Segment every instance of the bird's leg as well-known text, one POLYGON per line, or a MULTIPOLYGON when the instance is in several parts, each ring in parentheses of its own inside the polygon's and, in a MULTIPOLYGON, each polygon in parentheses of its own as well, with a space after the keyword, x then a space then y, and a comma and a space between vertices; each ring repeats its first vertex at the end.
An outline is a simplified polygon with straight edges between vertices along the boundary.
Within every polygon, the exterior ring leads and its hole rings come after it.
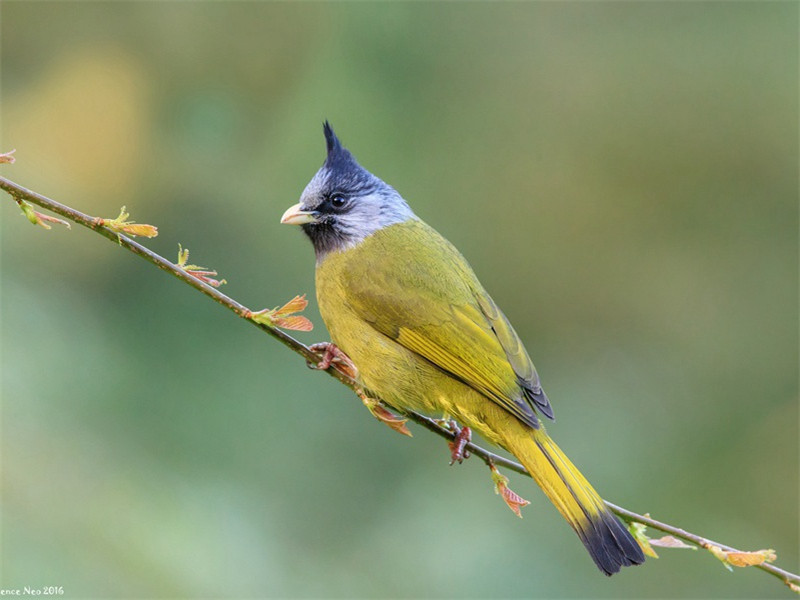
POLYGON ((471 429, 466 426, 461 429, 454 420, 450 419, 445 421, 447 428, 455 434, 454 440, 447 442, 451 453, 451 460, 449 464, 452 466, 455 462, 462 463, 464 459, 469 458, 469 452, 465 447, 467 443, 471 442, 471 429))
MULTIPOLYGON (((326 370, 332 365, 338 370, 353 379, 358 378, 358 369, 349 357, 333 343, 329 342, 314 343, 309 348, 311 351, 322 355, 321 361, 311 368, 326 370)), ((310 362, 308 366, 312 366, 310 362)))
POLYGON ((411 433, 406 426, 407 419, 399 416, 393 413, 383 406, 379 400, 369 397, 362 388, 357 388, 356 393, 361 399, 363 403, 373 416, 380 421, 399 433, 412 437, 411 433))
MULTIPOLYGON (((326 370, 333 365, 336 369, 355 380, 358 376, 357 368, 350 358, 332 342, 322 342, 308 346, 311 351, 322 355, 320 362, 315 365, 309 362, 309 367, 317 369, 326 370)), ((379 400, 369 397, 359 385, 355 390, 365 406, 374 417, 396 431, 407 436, 412 437, 411 433, 405 425, 408 420, 393 413, 383 406, 379 400)))

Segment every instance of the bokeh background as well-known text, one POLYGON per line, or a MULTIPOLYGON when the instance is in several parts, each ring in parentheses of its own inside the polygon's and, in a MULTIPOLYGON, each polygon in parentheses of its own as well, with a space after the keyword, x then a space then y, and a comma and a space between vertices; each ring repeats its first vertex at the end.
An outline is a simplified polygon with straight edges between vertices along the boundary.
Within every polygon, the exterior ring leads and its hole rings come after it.
MULTIPOLYGON (((559 418, 549 431, 608 499, 741 548, 775 547, 783 567, 798 570, 798 12, 797 3, 333 3, 2 2, 2 150, 17 149, 18 162, 1 174, 92 215, 114 217, 124 203, 137 221, 159 225, 160 235, 145 245, 173 259, 179 242, 192 250, 192 262, 213 267, 230 282, 223 290, 254 309, 279 305, 297 293, 313 293, 313 252, 299 230, 277 224, 325 157, 321 123, 326 117, 364 165, 396 187, 420 214, 460 248, 528 345, 559 418)), ((377 424, 352 394, 249 325, 153 267, 82 228, 44 230, 30 226, 7 197, 2 203, 2 587, 60 585, 73 598, 174 597, 460 597, 692 598, 787 597, 789 589, 755 569, 727 573, 709 553, 663 550, 661 559, 608 580, 598 573, 580 543, 531 481, 512 475, 512 487, 533 502, 520 522, 493 493, 488 471, 476 460, 450 469, 444 441, 416 428, 408 440, 377 424)), ((325 340, 326 334, 313 301, 307 312, 317 326, 304 342, 325 340)))

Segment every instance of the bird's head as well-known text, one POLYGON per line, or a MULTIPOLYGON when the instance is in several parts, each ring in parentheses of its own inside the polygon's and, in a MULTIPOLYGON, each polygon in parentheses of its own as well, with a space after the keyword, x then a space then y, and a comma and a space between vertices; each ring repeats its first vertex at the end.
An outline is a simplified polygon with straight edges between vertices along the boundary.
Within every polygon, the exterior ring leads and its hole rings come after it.
POLYGON ((302 193, 299 203, 289 208, 282 216, 281 223, 300 225, 313 243, 318 259, 330 252, 353 247, 370 235, 387 226, 414 218, 414 214, 400 195, 390 186, 360 166, 350 152, 341 145, 330 124, 326 120, 324 127, 327 150, 326 160, 302 193))

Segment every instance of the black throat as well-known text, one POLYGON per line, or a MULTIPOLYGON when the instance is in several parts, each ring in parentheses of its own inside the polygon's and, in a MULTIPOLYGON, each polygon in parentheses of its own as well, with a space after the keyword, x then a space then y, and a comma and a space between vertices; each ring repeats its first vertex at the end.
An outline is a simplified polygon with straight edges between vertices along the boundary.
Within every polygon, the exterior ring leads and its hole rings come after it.
POLYGON ((342 249, 348 244, 348 237, 331 221, 312 224, 305 224, 301 226, 304 232, 312 242, 315 252, 318 261, 330 252, 342 249))

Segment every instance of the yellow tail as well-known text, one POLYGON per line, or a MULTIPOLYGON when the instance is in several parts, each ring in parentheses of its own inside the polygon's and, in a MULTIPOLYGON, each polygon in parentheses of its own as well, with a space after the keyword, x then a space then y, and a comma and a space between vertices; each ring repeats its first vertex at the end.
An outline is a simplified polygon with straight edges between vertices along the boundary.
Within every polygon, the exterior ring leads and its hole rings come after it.
POLYGON ((589 483, 546 433, 543 428, 534 431, 532 436, 504 440, 504 445, 519 459, 548 497, 578 535, 600 570, 609 576, 619 571, 621 567, 644 563, 644 556, 640 547, 623 525, 610 511, 589 483))

